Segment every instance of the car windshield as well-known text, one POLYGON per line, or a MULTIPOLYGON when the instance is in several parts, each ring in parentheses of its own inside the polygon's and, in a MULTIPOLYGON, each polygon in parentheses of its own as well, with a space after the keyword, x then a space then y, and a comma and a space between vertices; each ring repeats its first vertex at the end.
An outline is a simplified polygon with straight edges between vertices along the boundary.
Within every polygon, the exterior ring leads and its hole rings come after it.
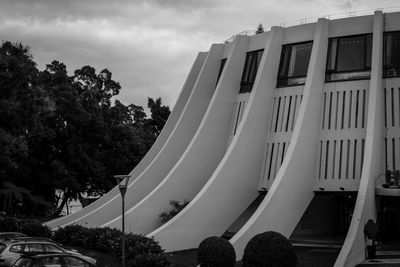
POLYGON ((32 261, 32 259, 28 258, 20 258, 11 266, 20 267, 29 267, 32 261))
POLYGON ((4 251, 3 250, 7 247, 5 244, 1 243, 0 244, 0 253, 4 251))

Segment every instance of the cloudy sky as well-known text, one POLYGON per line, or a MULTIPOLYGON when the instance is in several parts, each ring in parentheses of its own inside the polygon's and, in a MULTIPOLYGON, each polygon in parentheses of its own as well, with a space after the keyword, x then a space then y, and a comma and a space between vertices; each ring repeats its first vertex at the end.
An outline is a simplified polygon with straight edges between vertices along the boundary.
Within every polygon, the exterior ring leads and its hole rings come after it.
POLYGON ((107 67, 113 74, 113 78, 121 84, 122 90, 118 98, 124 103, 146 106, 147 97, 162 97, 164 103, 172 107, 175 102, 194 59, 199 51, 207 51, 212 43, 221 43, 234 34, 246 30, 254 30, 260 22, 265 29, 287 22, 298 21, 302 19, 355 11, 374 10, 378 8, 400 7, 398 0, 239 0, 64 0, 0 0, 0 39, 22 43, 31 47, 31 51, 40 69, 53 60, 58 60, 66 64, 70 73, 85 65, 91 65, 99 71, 107 67))

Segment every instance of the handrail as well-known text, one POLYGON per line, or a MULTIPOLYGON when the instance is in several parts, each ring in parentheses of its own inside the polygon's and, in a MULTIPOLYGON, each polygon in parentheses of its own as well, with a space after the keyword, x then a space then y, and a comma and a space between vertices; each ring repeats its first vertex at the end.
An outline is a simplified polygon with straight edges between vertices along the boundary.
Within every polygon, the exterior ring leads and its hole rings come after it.
MULTIPOLYGON (((354 11, 323 16, 323 18, 325 18, 331 20, 341 19, 351 17, 356 17, 360 16, 373 15, 375 11, 381 11, 385 13, 390 13, 398 11, 400 11, 400 6, 394 6, 396 7, 391 7, 372 9, 368 10, 354 11)), ((284 28, 311 23, 316 23, 319 17, 308 17, 310 18, 305 18, 298 20, 287 22, 281 23, 280 26, 284 28)), ((254 30, 246 30, 241 32, 240 32, 232 36, 228 39, 223 42, 228 43, 230 43, 234 41, 237 37, 238 36, 243 35, 250 36, 255 35, 256 31, 254 30)))

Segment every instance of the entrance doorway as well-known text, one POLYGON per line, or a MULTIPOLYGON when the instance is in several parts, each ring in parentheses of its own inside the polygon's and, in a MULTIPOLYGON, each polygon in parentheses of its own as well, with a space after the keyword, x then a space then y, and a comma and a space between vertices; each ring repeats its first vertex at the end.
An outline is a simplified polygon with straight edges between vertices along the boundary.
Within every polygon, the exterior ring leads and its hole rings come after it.
POLYGON ((393 243, 400 244, 400 197, 396 196, 377 196, 378 214, 378 226, 380 234, 379 233, 379 238, 382 243, 393 243))

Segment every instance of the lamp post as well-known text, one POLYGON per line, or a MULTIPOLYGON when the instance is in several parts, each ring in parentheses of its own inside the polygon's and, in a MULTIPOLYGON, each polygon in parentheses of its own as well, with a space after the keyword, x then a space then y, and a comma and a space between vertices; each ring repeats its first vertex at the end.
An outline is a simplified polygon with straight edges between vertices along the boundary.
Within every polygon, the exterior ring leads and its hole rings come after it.
POLYGON ((124 200, 128 185, 130 176, 128 175, 116 175, 114 176, 117 181, 121 195, 122 199, 122 267, 124 267, 126 266, 125 261, 125 202, 124 200))

